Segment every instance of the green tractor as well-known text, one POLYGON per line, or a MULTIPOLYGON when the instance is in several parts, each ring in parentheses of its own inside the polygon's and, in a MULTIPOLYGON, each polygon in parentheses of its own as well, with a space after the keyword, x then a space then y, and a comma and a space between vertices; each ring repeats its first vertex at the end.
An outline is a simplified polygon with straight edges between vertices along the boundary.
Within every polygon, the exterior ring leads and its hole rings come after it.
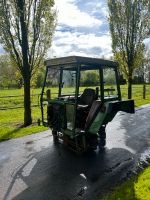
POLYGON ((73 56, 68 57, 56 58, 45 61, 46 69, 46 73, 43 87, 41 95, 41 108, 43 125, 51 128, 54 142, 61 142, 77 153, 83 153, 90 149, 95 150, 99 147, 100 148, 104 147, 106 143, 106 134, 105 130, 106 126, 114 117, 118 111, 122 111, 130 113, 134 113, 134 100, 121 100, 121 96, 118 72, 118 64, 119 63, 103 59, 73 56))

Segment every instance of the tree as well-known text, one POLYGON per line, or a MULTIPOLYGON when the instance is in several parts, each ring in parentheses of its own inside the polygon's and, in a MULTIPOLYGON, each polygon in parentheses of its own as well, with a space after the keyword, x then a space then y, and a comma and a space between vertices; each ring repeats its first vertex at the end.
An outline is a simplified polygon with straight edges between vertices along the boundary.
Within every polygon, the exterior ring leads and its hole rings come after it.
POLYGON ((51 42, 55 27, 56 23, 56 13, 54 9, 54 0, 11 0, 13 1, 7 0, 1 0, 0 5, 0 41, 6 51, 10 54, 11 58, 18 68, 23 79, 24 89, 24 126, 29 126, 32 122, 31 112, 30 89, 30 84, 31 78, 33 74, 40 65, 41 62, 48 49, 51 45, 51 42))
POLYGON ((45 71, 41 69, 37 75, 36 79, 35 86, 38 88, 42 87, 44 80, 45 75, 45 71))
MULTIPOLYGON (((123 53, 120 51, 116 52, 115 53, 114 58, 119 61, 119 68, 120 66, 119 70, 121 73, 121 75, 122 73, 127 81, 128 81, 128 77, 129 75, 128 70, 128 66, 126 61, 124 60, 123 59, 123 53)), ((145 49, 145 45, 143 44, 139 50, 140 51, 136 54, 139 56, 135 57, 134 58, 134 66, 132 66, 132 71, 135 73, 138 69, 142 69, 144 67, 143 65, 144 57, 145 49)))
POLYGON ((148 83, 150 83, 150 49, 146 48, 144 54, 144 61, 143 59, 144 71, 145 81, 148 83))
POLYGON ((121 62, 122 67, 128 83, 128 98, 131 99, 132 97, 132 80, 133 72, 137 64, 137 59, 139 63, 139 52, 140 54, 142 47, 143 49, 143 41, 150 36, 150 1, 144 0, 108 0, 109 14, 109 23, 110 31, 112 39, 112 47, 114 55, 118 57, 119 62, 121 62))
POLYGON ((4 55, 0 55, 0 87, 5 88, 21 88, 22 86, 22 78, 19 71, 17 69, 13 62, 11 60, 9 55, 7 54, 2 54, 4 55))
POLYGON ((84 70, 81 74, 81 85, 84 86, 97 86, 99 83, 99 76, 98 71, 92 70, 90 71, 88 71, 84 72, 84 70))
POLYGON ((5 54, 4 55, 0 55, 0 87, 4 88, 8 87, 6 88, 12 87, 17 85, 16 76, 16 71, 15 67, 12 64, 10 60, 10 59, 9 55, 5 54))

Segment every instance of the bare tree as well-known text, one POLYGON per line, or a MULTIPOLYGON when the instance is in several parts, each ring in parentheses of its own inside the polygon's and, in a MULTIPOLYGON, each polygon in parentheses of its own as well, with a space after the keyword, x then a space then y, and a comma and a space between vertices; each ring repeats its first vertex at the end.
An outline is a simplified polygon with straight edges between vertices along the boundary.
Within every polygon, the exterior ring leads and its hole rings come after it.
POLYGON ((115 55, 119 54, 119 61, 122 64, 124 73, 125 73, 128 83, 128 98, 131 99, 132 97, 132 75, 137 63, 137 59, 139 63, 139 58, 141 50, 143 46, 144 39, 148 38, 150 35, 150 1, 144 0, 108 0, 109 14, 109 24, 112 40, 112 45, 113 51, 115 55))
POLYGON ((35 73, 48 49, 51 45, 51 42, 55 27, 56 23, 56 13, 54 7, 54 0, 1 0, 0 5, 0 41, 6 51, 10 54, 11 58, 16 65, 22 76, 24 83, 24 125, 27 126, 32 123, 31 111, 30 90, 30 83, 33 73, 35 73))

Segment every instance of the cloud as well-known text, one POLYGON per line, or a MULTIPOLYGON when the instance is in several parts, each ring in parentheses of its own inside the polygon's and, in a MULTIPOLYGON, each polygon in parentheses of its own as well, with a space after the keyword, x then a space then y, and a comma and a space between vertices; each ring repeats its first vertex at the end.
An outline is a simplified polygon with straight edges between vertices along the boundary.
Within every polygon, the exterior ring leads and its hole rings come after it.
POLYGON ((52 57, 56 56, 57 57, 71 55, 80 55, 87 56, 98 57, 105 56, 106 58, 110 58, 108 57, 112 56, 111 45, 111 36, 110 38, 109 34, 105 35, 98 36, 98 35, 91 33, 87 33, 76 32, 72 33, 68 31, 69 32, 65 32, 57 31, 55 35, 55 36, 52 47, 49 52, 49 56, 52 57))
POLYGON ((112 55, 111 46, 111 39, 108 33, 108 26, 105 25, 105 8, 104 1, 99 2, 98 0, 87 0, 83 2, 82 0, 55 0, 56 6, 58 13, 58 25, 56 29, 55 36, 51 47, 48 53, 49 56, 52 57, 56 56, 57 57, 72 55, 78 55, 95 57, 99 57, 105 55, 105 57, 109 57, 112 55))
POLYGON ((95 17, 96 18, 100 20, 104 23, 105 20, 105 24, 106 23, 108 15, 108 9, 106 0, 100 0, 102 1, 96 0, 88 0, 84 1, 84 2, 83 4, 83 0, 78 0, 77 3, 78 1, 77 5, 79 6, 80 10, 85 12, 90 13, 90 15, 95 17))
MULTIPOLYGON (((57 56, 58 57, 72 55, 77 55, 95 57, 100 57, 104 56, 109 59, 112 55, 111 42, 111 38, 109 32, 109 28, 107 20, 108 13, 108 9, 106 0, 85 0, 87 1, 79 0, 55 0, 56 5, 55 5, 58 11, 58 25, 55 32, 55 36, 53 40, 52 45, 48 52, 48 56, 51 57, 57 56)), ((150 41, 148 38, 145 42, 150 49, 150 41)), ((4 53, 3 49, 0 45, 0 54, 4 53)))
MULTIPOLYGON (((53 40, 52 45, 48 52, 48 56, 51 57, 57 56, 58 57, 72 55, 78 55, 96 57, 100 57, 104 55, 109 58, 112 54, 111 47, 111 39, 108 33, 108 25, 106 22, 106 12, 107 14, 106 4, 104 0, 98 1, 100 0, 85 0, 87 1, 79 0, 55 0, 55 6, 58 11, 58 25, 55 32, 55 36, 53 40)), ((0 53, 2 52, 2 48, 0 48, 0 53)))
POLYGON ((108 58, 112 56, 111 43, 111 38, 108 32, 108 23, 106 23, 107 7, 106 2, 103 0, 100 3, 99 0, 87 0, 83 2, 83 0, 56 0, 56 5, 58 12, 58 25, 56 29, 55 36, 53 41, 52 46, 48 53, 49 57, 54 57, 54 56, 58 57, 72 55, 78 55, 96 57, 100 57, 104 56, 108 58))
POLYGON ((102 21, 98 19, 86 12, 82 11, 77 7, 76 2, 77 1, 71 0, 56 0, 55 2, 57 10, 58 10, 58 23, 62 25, 73 27, 91 27, 89 28, 96 26, 100 26, 102 23, 102 21))

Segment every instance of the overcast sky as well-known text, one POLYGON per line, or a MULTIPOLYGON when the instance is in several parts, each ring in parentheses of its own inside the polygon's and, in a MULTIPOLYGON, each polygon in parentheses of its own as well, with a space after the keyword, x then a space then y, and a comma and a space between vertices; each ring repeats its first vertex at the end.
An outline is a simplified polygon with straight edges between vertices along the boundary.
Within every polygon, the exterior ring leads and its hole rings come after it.
MULTIPOLYGON (((58 14, 58 23, 52 45, 48 52, 48 57, 58 57, 72 55, 76 55, 96 57, 100 57, 104 56, 109 59, 112 55, 111 44, 111 38, 109 32, 108 22, 107 20, 108 12, 106 0, 55 0, 55 2, 58 14)), ((2 47, 0 47, 0 53, 4 53, 2 47)), ((150 42, 148 39, 146 43, 150 42)))

